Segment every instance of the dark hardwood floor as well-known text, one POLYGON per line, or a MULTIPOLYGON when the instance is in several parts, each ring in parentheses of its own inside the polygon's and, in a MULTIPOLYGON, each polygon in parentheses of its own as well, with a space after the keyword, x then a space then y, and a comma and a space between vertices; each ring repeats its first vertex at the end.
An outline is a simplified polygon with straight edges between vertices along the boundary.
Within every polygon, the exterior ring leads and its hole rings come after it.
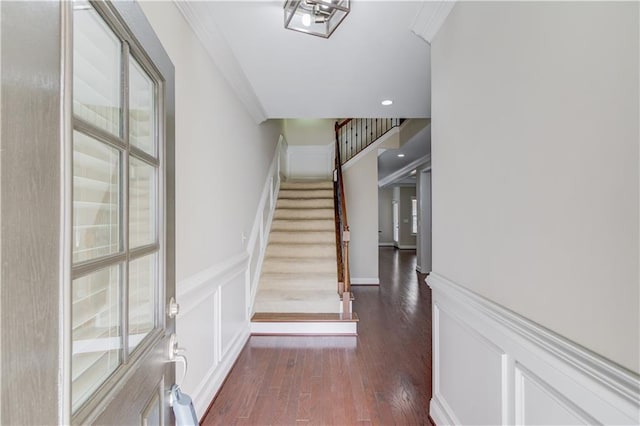
POLYGON ((344 425, 358 424, 385 425, 431 425, 428 408, 431 394, 431 291, 424 281, 425 276, 415 272, 415 251, 396 250, 392 248, 380 248, 380 286, 354 286, 355 297, 354 308, 360 319, 358 337, 251 336, 225 383, 202 421, 202 425, 286 425, 298 423, 344 425))

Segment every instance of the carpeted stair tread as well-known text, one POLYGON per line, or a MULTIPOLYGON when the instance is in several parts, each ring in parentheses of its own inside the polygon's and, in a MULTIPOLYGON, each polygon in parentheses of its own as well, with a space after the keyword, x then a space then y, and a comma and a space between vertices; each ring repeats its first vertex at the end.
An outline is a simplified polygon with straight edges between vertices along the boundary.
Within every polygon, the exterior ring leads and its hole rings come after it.
POLYGON ((271 272, 289 271, 294 272, 306 272, 310 274, 317 273, 323 273, 336 268, 336 262, 335 258, 320 258, 316 259, 298 258, 289 258, 269 257, 265 256, 265 260, 263 266, 262 271, 266 273, 271 272))
POLYGON ((335 223, 334 219, 319 219, 307 220, 285 219, 275 219, 272 223, 271 231, 300 231, 304 232, 309 231, 331 231, 335 232, 335 223))
POLYGON ((288 199, 278 199, 276 206, 276 209, 286 208, 291 209, 323 208, 327 208, 334 209, 334 202, 333 198, 290 198, 288 199))
POLYGON ((329 199, 333 199, 334 195, 332 189, 316 189, 308 190, 286 189, 280 189, 278 199, 316 199, 320 198, 329 199))
POLYGON ((333 181, 316 181, 290 182, 281 183, 259 281, 254 308, 254 312, 339 312, 341 305, 337 290, 336 247, 333 190, 333 181))
POLYGON ((281 243, 277 243, 271 242, 268 246, 265 254, 266 258, 282 257, 293 258, 335 258, 336 252, 336 248, 335 244, 329 243, 317 243, 313 244, 293 242, 281 243))
POLYGON ((327 180, 322 181, 285 181, 281 182, 280 189, 297 189, 299 190, 304 189, 329 189, 333 190, 333 181, 327 180))
POLYGON ((332 220, 334 217, 334 209, 324 208, 315 208, 297 209, 279 208, 275 210, 274 219, 323 219, 332 220))
POLYGON ((326 243, 331 244, 335 247, 335 224, 333 230, 324 230, 312 231, 308 230, 302 231, 295 231, 281 230, 277 231, 272 229, 269 238, 269 244, 285 243, 294 241, 298 243, 315 243, 322 244, 326 243))

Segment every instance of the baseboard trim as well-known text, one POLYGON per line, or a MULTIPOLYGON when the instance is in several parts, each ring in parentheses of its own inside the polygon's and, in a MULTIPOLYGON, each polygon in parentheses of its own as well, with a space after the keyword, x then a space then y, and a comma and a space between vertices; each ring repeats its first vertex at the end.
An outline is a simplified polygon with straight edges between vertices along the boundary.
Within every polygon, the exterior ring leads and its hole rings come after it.
POLYGON ((401 250, 415 250, 417 249, 416 245, 397 245, 393 244, 395 245, 393 246, 401 250))
POLYGON ((380 282, 378 277, 373 278, 375 277, 367 278, 358 277, 356 278, 351 278, 351 285, 354 286, 375 286, 380 285, 380 282))
POLYGON ((247 325, 242 332, 238 334, 231 345, 218 364, 213 366, 207 373, 205 377, 193 393, 192 398, 198 419, 202 420, 219 391, 234 365, 242 350, 250 337, 249 326, 247 325))
POLYGON ((541 418, 550 423, 564 423, 571 421, 605 424, 640 424, 640 377, 591 351, 467 289, 439 274, 432 272, 426 280, 433 291, 434 318, 433 323, 434 396, 431 402, 432 415, 438 424, 474 423, 467 406, 460 414, 453 411, 446 401, 470 400, 472 393, 481 395, 491 389, 501 395, 500 410, 488 412, 486 406, 480 415, 489 417, 493 423, 514 424, 531 418, 541 418), (453 372, 461 367, 483 372, 481 381, 470 387, 461 374, 453 372), (471 347, 486 351, 487 357, 469 357, 462 365, 459 356, 455 362, 451 358, 456 351, 468 352, 471 347))

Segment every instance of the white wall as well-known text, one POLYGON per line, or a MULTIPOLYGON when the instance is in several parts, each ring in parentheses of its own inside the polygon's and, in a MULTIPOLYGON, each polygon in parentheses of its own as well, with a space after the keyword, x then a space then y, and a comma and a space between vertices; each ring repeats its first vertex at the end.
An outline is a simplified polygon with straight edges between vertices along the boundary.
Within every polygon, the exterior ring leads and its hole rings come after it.
POLYGON ((379 245, 384 246, 394 246, 393 235, 393 209, 392 205, 393 199, 393 188, 379 188, 378 193, 378 220, 379 234, 378 232, 379 240, 379 245))
POLYGON ((345 192, 347 203, 348 218, 351 233, 350 252, 350 270, 353 284, 379 284, 378 261, 378 216, 375 211, 378 204, 377 168, 377 152, 371 151, 360 159, 350 167, 346 168, 343 172, 345 192))
POLYGON ((289 145, 327 145, 334 141, 335 136, 334 125, 337 120, 331 119, 286 119, 283 123, 283 131, 289 145))
POLYGON ((281 127, 279 120, 256 125, 172 2, 141 2, 140 4, 174 64, 176 77, 176 253, 177 296, 182 309, 177 322, 178 341, 188 350, 189 371, 182 388, 194 397, 199 415, 203 413, 229 368, 248 335, 247 304, 249 297, 245 276, 248 260, 243 234, 249 237, 281 127), (227 276, 219 277, 220 271, 225 271, 227 276))
POLYGON ((434 270, 477 292, 635 371, 640 372, 639 311, 638 118, 638 4, 572 3, 473 3, 458 3, 433 43, 433 218, 434 270))
MULTIPOLYGON (((608 359, 614 375, 626 375, 618 364, 636 373, 640 372, 639 267, 639 132, 638 80, 639 40, 637 3, 596 3, 458 2, 432 44, 433 108, 432 124, 433 204, 433 269, 437 276, 444 277, 608 359)), ((435 362, 434 369, 450 379, 453 373, 435 362)), ((584 400, 571 400, 583 410, 591 410, 584 400)), ((460 389, 470 381, 459 379, 450 389, 460 389)), ((444 333, 445 345, 457 335, 444 333)), ((488 334, 488 343, 501 347, 488 334)), ((463 327, 473 325, 462 320, 463 327)))

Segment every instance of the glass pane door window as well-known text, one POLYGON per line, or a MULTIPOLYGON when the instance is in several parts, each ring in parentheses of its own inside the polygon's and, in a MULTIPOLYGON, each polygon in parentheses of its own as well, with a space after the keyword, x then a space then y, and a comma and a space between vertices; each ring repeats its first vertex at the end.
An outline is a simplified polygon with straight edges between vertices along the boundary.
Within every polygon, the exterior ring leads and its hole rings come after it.
POLYGON ((143 351, 145 339, 159 329, 162 291, 162 253, 160 217, 162 172, 158 126, 159 79, 143 59, 136 56, 137 48, 126 41, 120 26, 114 24, 99 8, 85 1, 74 1, 73 7, 73 153, 71 327, 72 345, 71 374, 72 412, 76 412, 103 388, 111 376, 125 370, 137 351, 143 351))

